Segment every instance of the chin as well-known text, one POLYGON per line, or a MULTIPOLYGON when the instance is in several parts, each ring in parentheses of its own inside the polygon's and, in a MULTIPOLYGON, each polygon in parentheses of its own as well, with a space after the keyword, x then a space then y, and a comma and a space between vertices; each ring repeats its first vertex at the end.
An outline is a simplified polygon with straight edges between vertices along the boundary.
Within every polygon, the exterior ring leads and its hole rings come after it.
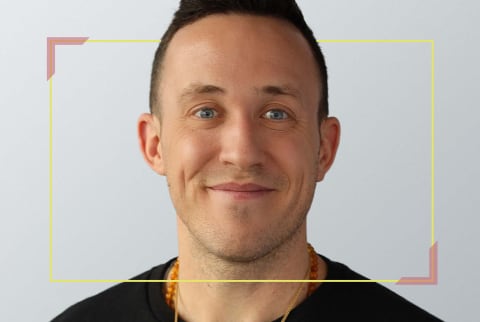
POLYGON ((277 238, 273 237, 267 238, 264 234, 260 239, 257 234, 256 238, 251 236, 242 238, 235 238, 233 241, 231 237, 224 240, 217 240, 209 247, 209 252, 222 261, 239 264, 250 264, 259 261, 272 254, 272 252, 288 240, 290 238, 277 238))
POLYGON ((264 257, 269 252, 260 252, 256 250, 248 249, 229 249, 227 250, 219 250, 215 255, 220 259, 226 262, 234 263, 241 264, 239 263, 247 264, 252 263, 264 257))

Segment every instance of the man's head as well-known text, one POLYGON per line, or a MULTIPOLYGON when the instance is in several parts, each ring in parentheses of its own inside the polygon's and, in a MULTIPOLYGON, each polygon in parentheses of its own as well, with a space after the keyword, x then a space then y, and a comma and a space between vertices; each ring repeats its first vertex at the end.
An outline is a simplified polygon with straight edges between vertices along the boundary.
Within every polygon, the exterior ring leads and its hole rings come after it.
POLYGON ((296 27, 306 40, 312 52, 316 62, 316 69, 319 79, 318 84, 318 88, 321 94, 319 103, 318 118, 320 121, 329 114, 328 102, 328 93, 327 72, 324 57, 312 31, 306 23, 302 13, 294 0, 185 0, 181 0, 179 8, 175 14, 173 20, 164 34, 156 52, 152 68, 150 94, 150 112, 160 116, 161 106, 159 96, 159 84, 162 77, 162 67, 166 51, 172 39, 178 30, 201 19, 210 15, 219 14, 243 14, 268 17, 274 17, 285 21, 296 27))
POLYGON ((161 61, 161 75, 153 90, 159 92, 158 103, 161 107, 161 122, 157 115, 143 114, 139 121, 139 142, 146 161, 158 173, 167 177, 170 194, 179 219, 179 245, 189 244, 188 249, 196 248, 220 258, 233 261, 252 261, 265 256, 294 238, 298 240, 306 237, 305 218, 312 201, 317 181, 321 181, 333 162, 339 140, 339 125, 337 119, 325 117, 318 123, 318 107, 324 86, 319 80, 318 63, 309 43, 295 26, 284 19, 269 15, 237 13, 219 13, 205 16, 184 26, 171 36, 161 61))

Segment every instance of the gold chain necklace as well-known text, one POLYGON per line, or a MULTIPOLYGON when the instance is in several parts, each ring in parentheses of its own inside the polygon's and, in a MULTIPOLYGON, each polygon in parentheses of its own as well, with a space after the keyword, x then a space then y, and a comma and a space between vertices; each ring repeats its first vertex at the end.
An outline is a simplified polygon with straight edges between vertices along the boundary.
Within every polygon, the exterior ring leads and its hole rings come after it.
MULTIPOLYGON (((165 300, 168 306, 175 312, 175 316, 174 321, 178 322, 178 312, 177 307, 179 292, 178 286, 179 282, 172 282, 167 285, 165 296, 165 300)), ((309 244, 307 244, 307 248, 309 255, 310 263, 309 268, 306 273, 304 279, 307 279, 308 276, 310 280, 318 280, 318 263, 317 256, 313 247, 309 244)), ((285 322, 288 316, 293 309, 303 288, 304 283, 300 283, 299 287, 292 298, 286 311, 281 321, 281 322, 285 322)), ((169 280, 177 280, 179 271, 179 260, 177 259, 174 264, 169 274, 169 280)), ((318 283, 312 282, 308 284, 307 297, 311 295, 315 290, 318 283)))

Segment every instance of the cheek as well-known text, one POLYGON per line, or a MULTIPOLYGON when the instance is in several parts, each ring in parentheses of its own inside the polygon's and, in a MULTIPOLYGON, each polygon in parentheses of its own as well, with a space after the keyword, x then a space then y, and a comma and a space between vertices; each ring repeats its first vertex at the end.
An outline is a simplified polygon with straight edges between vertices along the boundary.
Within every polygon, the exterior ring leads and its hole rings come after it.
POLYGON ((318 160, 318 158, 315 152, 315 147, 307 144, 303 141, 285 148, 284 152, 282 157, 284 165, 288 170, 287 171, 291 173, 292 180, 296 180, 305 181, 315 180, 316 176, 316 171, 318 160))
POLYGON ((178 180, 181 178, 186 182, 193 178, 212 157, 213 155, 213 140, 200 131, 190 130, 183 130, 174 137, 168 138, 169 146, 166 155, 167 172, 178 180))
POLYGON ((316 167, 318 162, 319 140, 317 132, 313 131, 302 131, 302 133, 297 133, 297 135, 293 135, 275 140, 277 146, 271 151, 276 151, 277 156, 276 159, 280 161, 290 172, 310 174, 316 174, 316 167))

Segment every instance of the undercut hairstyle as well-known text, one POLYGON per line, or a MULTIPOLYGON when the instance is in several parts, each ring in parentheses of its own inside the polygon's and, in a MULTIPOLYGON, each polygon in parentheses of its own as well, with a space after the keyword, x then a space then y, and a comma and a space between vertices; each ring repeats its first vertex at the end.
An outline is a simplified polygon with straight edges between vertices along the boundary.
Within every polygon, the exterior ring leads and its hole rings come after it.
POLYGON ((319 123, 329 114, 328 102, 328 94, 327 71, 325 60, 319 45, 312 31, 307 24, 300 9, 294 0, 181 0, 179 8, 175 13, 172 21, 163 36, 155 54, 151 73, 150 94, 150 112, 160 117, 159 88, 162 71, 162 66, 167 49, 172 39, 178 30, 205 17, 216 14, 242 14, 276 18, 288 22, 298 29, 307 41, 315 59, 318 67, 317 71, 320 79, 320 99, 318 113, 319 123))

